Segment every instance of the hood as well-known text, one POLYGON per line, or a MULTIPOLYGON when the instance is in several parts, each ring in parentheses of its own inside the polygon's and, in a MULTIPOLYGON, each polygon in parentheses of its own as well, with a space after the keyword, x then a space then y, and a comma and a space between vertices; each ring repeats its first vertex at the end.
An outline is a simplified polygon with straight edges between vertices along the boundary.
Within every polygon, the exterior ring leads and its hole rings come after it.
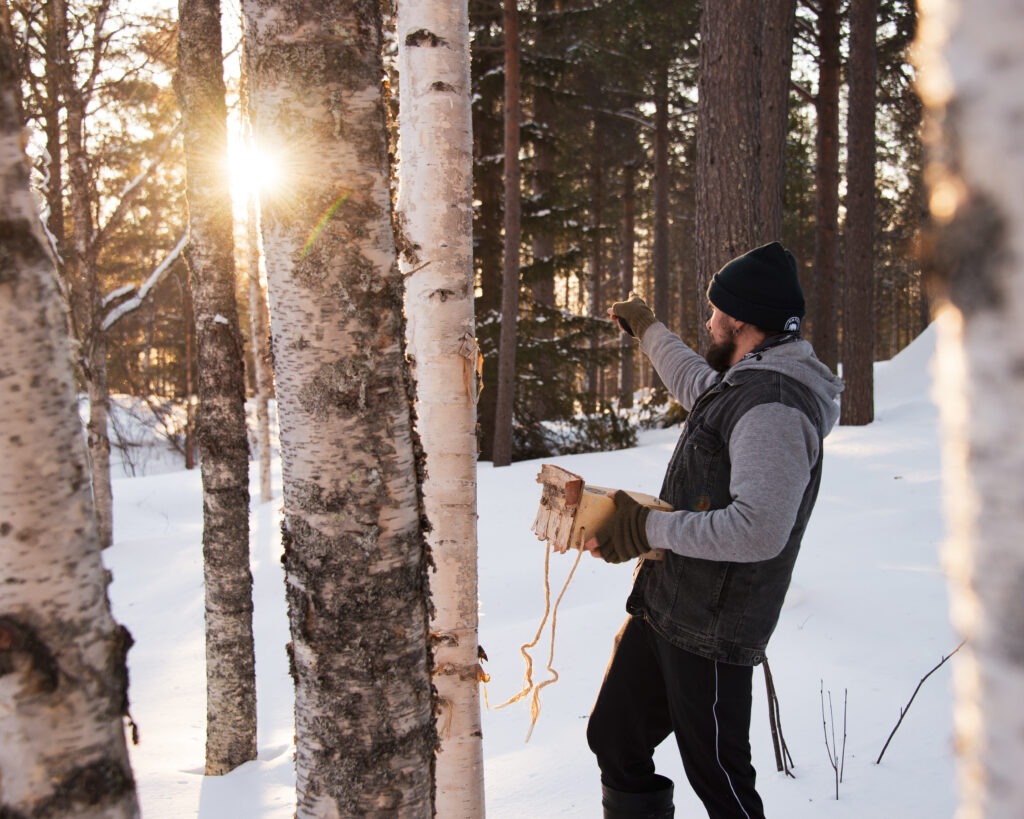
POLYGON ((723 379, 728 383, 741 378, 743 373, 755 370, 767 370, 779 372, 796 380, 810 389, 819 402, 823 424, 821 431, 823 437, 829 433, 839 418, 839 405, 838 398, 844 387, 842 380, 817 358, 811 344, 802 338, 798 340, 761 350, 755 350, 727 371, 723 379))

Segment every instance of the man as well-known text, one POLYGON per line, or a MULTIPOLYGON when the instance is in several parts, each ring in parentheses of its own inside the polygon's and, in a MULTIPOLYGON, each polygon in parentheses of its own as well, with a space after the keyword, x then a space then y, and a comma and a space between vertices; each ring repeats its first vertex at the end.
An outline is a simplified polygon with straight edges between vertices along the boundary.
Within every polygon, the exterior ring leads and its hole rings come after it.
POLYGON ((600 766, 605 817, 673 817, 672 781, 654 772, 653 749, 674 732, 689 782, 712 818, 764 819, 749 744, 752 674, 776 625, 820 481, 823 439, 836 422, 841 384, 798 333, 806 309, 793 256, 776 241, 731 260, 714 277, 709 287, 711 346, 703 359, 669 331, 637 296, 613 305, 608 314, 638 340, 666 385, 689 415, 666 473, 660 495, 676 512, 659 512, 642 507, 623 492, 615 493, 615 516, 585 546, 594 555, 615 563, 642 556, 652 548, 664 549, 664 560, 641 560, 626 608, 631 616, 622 629, 588 725, 588 740, 600 766))

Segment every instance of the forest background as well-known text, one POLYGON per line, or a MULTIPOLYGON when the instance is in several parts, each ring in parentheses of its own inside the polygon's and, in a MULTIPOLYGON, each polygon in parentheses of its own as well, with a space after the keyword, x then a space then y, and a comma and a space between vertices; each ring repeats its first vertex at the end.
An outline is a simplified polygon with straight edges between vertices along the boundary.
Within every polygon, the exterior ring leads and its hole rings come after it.
MULTIPOLYGON (((521 254, 513 459, 623 446, 632 436, 615 407, 628 408, 636 389, 654 386, 654 378, 636 351, 603 319, 606 307, 632 289, 659 306, 658 316, 695 346, 705 318, 704 300, 695 249, 698 5, 632 2, 590 5, 540 0, 521 9, 521 254)), ((187 465, 195 465, 196 344, 187 269, 181 253, 187 226, 180 114, 174 91, 177 25, 174 11, 113 1, 68 4, 68 64, 57 67, 47 23, 53 4, 11 3, 22 51, 30 150, 47 206, 47 224, 58 250, 72 246, 77 223, 70 216, 79 187, 89 214, 84 264, 67 252, 57 254, 79 344, 101 406, 109 393, 132 395, 161 425, 187 465), (81 109, 79 131, 68 141, 68 107, 81 109)), ((785 150, 785 195, 780 232, 763 234, 765 241, 781 238, 799 260, 809 305, 806 334, 829 366, 839 366, 845 284, 844 205, 849 64, 847 8, 830 2, 795 5, 785 150)), ((877 28, 878 72, 874 142, 878 152, 872 272, 871 348, 877 360, 890 359, 922 330, 930 317, 915 245, 925 212, 920 106, 908 52, 916 31, 914 3, 881 2, 877 28)), ((501 3, 473 1, 469 6, 472 47, 475 311, 485 385, 496 384, 504 246, 503 37, 501 3)), ((230 172, 235 208, 238 298, 244 338, 252 339, 250 300, 263 297, 248 284, 261 259, 246 236, 247 196, 290 182, 273 157, 253 146, 245 128, 240 9, 224 4, 224 33, 231 127, 224 169, 230 172)), ((497 389, 483 389, 479 405, 481 459, 491 460, 497 389)), ((256 391, 258 344, 245 348, 249 393, 256 391)), ((130 452, 131 445, 115 427, 112 444, 130 452)))
MULTIPOLYGON (((280 407, 286 519, 284 551, 295 683, 299 814, 318 815, 326 790, 345 807, 394 798, 431 810, 435 713, 471 714, 442 687, 445 675, 477 683, 475 625, 425 626, 452 598, 475 608, 475 582, 459 576, 452 594, 425 591, 428 562, 444 577, 449 546, 474 549, 473 537, 445 530, 452 521, 473 521, 473 509, 437 501, 439 483, 470 487, 451 464, 423 471, 422 455, 449 458, 435 428, 454 427, 454 412, 437 424, 427 382, 443 368, 441 350, 421 341, 436 322, 431 301, 468 303, 452 379, 473 419, 459 454, 495 463, 631 446, 639 424, 668 426, 681 420, 652 372, 602 315, 608 304, 635 289, 688 343, 703 347, 706 281, 719 264, 756 243, 782 238, 798 257, 810 307, 807 332, 823 361, 846 377, 843 422, 864 425, 873 419, 873 363, 897 353, 927 325, 928 311, 916 244, 924 216, 922 114, 907 53, 916 35, 916 9, 907 3, 779 2, 760 16, 728 15, 720 5, 607 2, 472 3, 452 36, 402 24, 402 12, 370 3, 297 5, 247 0, 240 14, 209 0, 180 0, 178 13, 114 1, 4 4, 6 89, 21 85, 23 138, 68 319, 88 446, 89 497, 100 547, 112 543, 111 449, 132 469, 132 444, 110 411, 113 396, 159 429, 186 466, 203 470, 208 697, 207 774, 224 773, 255 754, 248 551, 248 459, 259 457, 262 498, 269 498, 269 407, 280 407), (455 169, 458 141, 414 139, 432 126, 472 136, 470 187, 449 211, 467 223, 424 242, 416 214, 442 197, 410 195, 426 142, 455 169), (466 55, 468 86, 437 80, 428 89, 467 105, 466 127, 436 111, 412 126, 422 55, 466 55), (471 236, 468 285, 416 290, 447 262, 431 254, 471 236), (384 714, 355 704, 369 688, 410 709, 384 714), (381 746, 401 778, 400 795, 382 796, 381 746), (357 725, 366 717, 386 738, 359 752, 357 725), (318 751, 344 747, 344 781, 318 751), (257 419, 251 441, 241 412, 246 393, 257 419), (405 690, 400 697, 382 681, 396 667, 405 690), (396 760, 395 748, 413 749, 420 766, 396 760), (332 720, 339 703, 352 708, 351 723, 332 720), (414 378, 419 401, 415 434, 411 406, 414 378), (472 656, 445 660, 452 647, 472 656), (322 106, 305 105, 326 89, 322 106)), ((105 639, 122 661, 127 636, 114 630, 105 639)))

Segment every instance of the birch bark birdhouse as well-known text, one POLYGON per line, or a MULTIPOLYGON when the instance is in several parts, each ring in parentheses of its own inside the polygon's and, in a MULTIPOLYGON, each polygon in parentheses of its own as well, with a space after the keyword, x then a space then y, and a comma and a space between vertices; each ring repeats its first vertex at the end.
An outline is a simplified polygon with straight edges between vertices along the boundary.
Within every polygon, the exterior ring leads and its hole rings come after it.
MULTIPOLYGON (((553 551, 563 553, 571 549, 581 549, 584 542, 609 520, 614 512, 613 496, 617 489, 587 485, 582 477, 555 465, 544 464, 536 479, 543 487, 539 507, 531 529, 539 539, 548 541, 553 551)), ((627 490, 627 494, 643 505, 659 511, 672 511, 672 507, 654 496, 627 490)), ((646 559, 663 559, 663 551, 656 548, 642 557, 646 559)))

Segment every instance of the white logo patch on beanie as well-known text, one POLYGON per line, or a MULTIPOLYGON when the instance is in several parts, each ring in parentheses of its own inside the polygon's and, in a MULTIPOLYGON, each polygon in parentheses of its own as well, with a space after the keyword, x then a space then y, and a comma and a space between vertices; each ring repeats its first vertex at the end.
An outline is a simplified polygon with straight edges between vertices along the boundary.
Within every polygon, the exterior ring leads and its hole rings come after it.
POLYGON ((801 320, 799 316, 793 316, 786 321, 783 329, 787 332, 795 332, 800 330, 801 320))

